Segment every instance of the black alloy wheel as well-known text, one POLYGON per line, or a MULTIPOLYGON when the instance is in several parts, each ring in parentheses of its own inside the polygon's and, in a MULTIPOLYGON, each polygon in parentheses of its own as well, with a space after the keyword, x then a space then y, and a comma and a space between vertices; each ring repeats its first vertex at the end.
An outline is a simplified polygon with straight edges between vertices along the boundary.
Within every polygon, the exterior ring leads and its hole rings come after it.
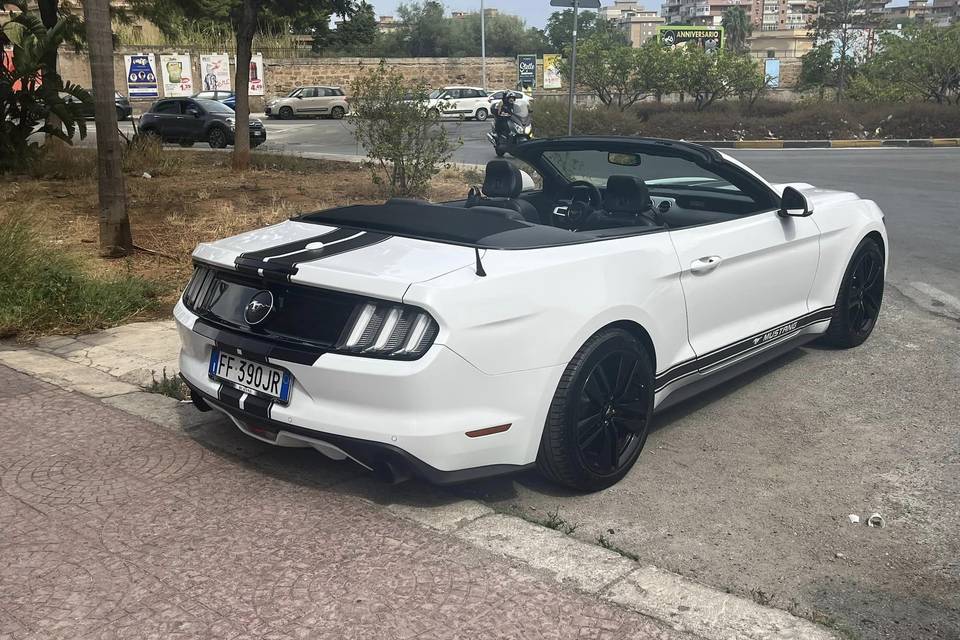
POLYGON ((833 316, 826 334, 826 340, 835 346, 846 348, 859 346, 870 336, 877 322, 882 303, 884 287, 884 272, 885 256, 877 242, 871 238, 866 238, 861 242, 849 264, 842 282, 833 316))
POLYGON ((585 344, 567 367, 553 400, 538 455, 538 465, 546 476, 562 484, 584 491, 594 491, 608 487, 620 480, 634 464, 644 445, 651 423, 654 392, 654 375, 649 355, 631 334, 621 329, 607 329, 597 334, 585 344))
POLYGON ((294 119, 294 112, 292 108, 288 106, 280 107, 279 113, 279 117, 284 120, 294 119))
POLYGON ((211 148, 221 149, 227 147, 227 136, 225 130, 221 127, 215 126, 208 132, 208 143, 211 148))

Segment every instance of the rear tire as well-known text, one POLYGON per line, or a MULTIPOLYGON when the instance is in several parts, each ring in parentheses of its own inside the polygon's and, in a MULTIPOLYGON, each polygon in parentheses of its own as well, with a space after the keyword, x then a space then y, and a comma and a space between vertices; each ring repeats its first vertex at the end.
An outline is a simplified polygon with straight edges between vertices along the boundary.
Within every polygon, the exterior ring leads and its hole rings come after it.
POLYGON ((287 120, 293 119, 295 114, 292 108, 288 106, 285 106, 280 108, 279 112, 278 112, 280 119, 287 120))
POLYGON ((179 141, 179 146, 187 148, 193 147, 194 143, 194 141, 188 141, 183 140, 179 141))
POLYGON ((495 147, 495 152, 498 158, 502 158, 506 153, 506 150, 500 147, 495 147))
POLYGON ((117 120, 120 121, 124 121, 126 118, 124 110, 118 107, 116 108, 117 120))
POLYGON ((220 149, 228 147, 226 131, 221 127, 215 125, 208 133, 208 143, 211 148, 220 149))
POLYGON ((548 479, 575 489, 589 492, 601 490, 618 482, 627 474, 636 461, 644 445, 651 424, 654 395, 654 372, 650 356, 631 334, 621 329, 606 329, 596 334, 585 343, 567 366, 554 395, 544 428, 537 460, 538 468, 548 479))
POLYGON ((851 348, 861 345, 871 334, 876 324, 882 303, 884 284, 885 257, 881 248, 873 238, 865 238, 856 249, 846 271, 840 287, 833 316, 823 340, 830 345, 840 348, 851 348))

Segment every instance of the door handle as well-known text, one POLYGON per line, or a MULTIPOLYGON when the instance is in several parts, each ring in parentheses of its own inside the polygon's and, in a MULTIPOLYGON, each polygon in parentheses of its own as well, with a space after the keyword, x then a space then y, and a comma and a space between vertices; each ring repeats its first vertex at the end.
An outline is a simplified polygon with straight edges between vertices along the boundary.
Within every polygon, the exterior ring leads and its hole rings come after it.
POLYGON ((691 263, 690 268, 691 273, 696 274, 705 274, 711 272, 721 263, 722 259, 718 256, 708 256, 696 260, 691 263))

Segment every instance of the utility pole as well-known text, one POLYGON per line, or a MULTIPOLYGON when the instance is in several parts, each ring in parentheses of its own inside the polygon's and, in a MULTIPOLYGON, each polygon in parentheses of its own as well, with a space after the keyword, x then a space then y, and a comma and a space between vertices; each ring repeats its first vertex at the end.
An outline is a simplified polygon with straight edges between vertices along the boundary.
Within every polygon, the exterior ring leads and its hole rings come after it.
POLYGON ((486 58, 485 35, 485 5, 484 0, 481 0, 480 5, 481 9, 480 13, 481 31, 481 47, 482 69, 482 79, 481 83, 483 90, 487 89, 486 58))
POLYGON ((573 0, 573 19, 572 42, 571 65, 568 116, 568 136, 573 136, 573 126, 575 101, 576 83, 576 62, 578 30, 578 18, 579 0, 573 0))

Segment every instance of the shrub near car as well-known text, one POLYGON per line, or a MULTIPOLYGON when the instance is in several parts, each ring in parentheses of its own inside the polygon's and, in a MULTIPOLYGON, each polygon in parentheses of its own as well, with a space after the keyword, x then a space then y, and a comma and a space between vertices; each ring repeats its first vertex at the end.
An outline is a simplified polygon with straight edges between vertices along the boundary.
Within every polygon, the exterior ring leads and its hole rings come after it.
POLYGON ((290 119, 303 116, 328 117, 335 119, 341 119, 348 113, 349 109, 347 100, 342 89, 338 87, 307 86, 297 88, 290 92, 287 96, 269 101, 265 107, 265 114, 269 117, 278 117, 282 119, 290 119))
MULTIPOLYGON (((160 137, 164 142, 177 142, 184 146, 190 146, 196 142, 207 142, 211 148, 222 148, 235 144, 235 111, 219 101, 199 98, 172 98, 158 101, 140 119, 139 127, 141 135, 160 137)), ((266 142, 266 131, 260 119, 249 119, 250 146, 255 147, 266 142)))
POLYGON ((275 445, 311 447, 335 459, 350 459, 393 478, 415 475, 444 484, 535 467, 552 480, 582 490, 597 490, 619 481, 638 459, 656 412, 818 337, 839 348, 856 347, 869 337, 880 313, 888 248, 883 214, 876 204, 849 192, 821 189, 805 183, 772 184, 733 158, 705 146, 659 139, 575 137, 526 141, 510 151, 540 175, 541 188, 506 159, 489 162, 482 190, 471 188, 464 200, 442 204, 406 199, 316 211, 267 228, 199 246, 194 253, 196 271, 174 312, 182 342, 180 370, 198 407, 221 410, 246 434, 275 445))

